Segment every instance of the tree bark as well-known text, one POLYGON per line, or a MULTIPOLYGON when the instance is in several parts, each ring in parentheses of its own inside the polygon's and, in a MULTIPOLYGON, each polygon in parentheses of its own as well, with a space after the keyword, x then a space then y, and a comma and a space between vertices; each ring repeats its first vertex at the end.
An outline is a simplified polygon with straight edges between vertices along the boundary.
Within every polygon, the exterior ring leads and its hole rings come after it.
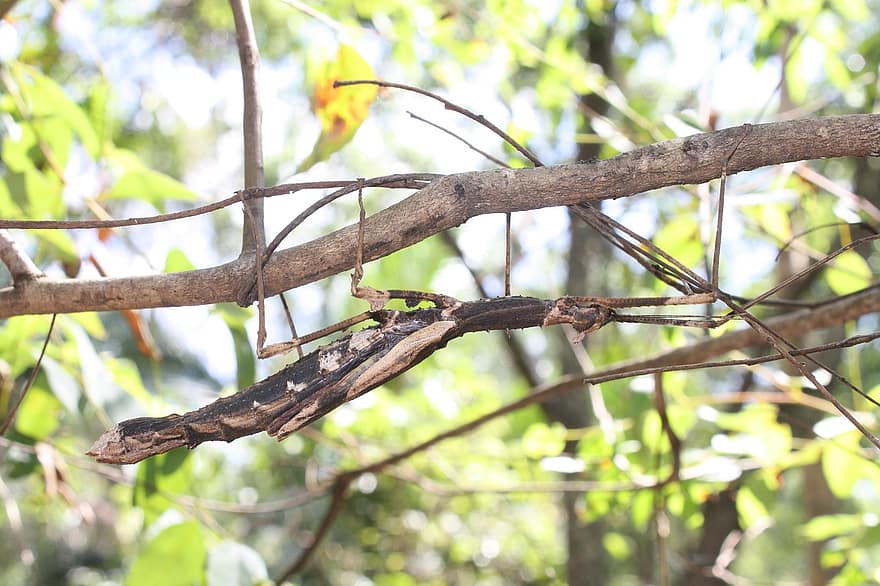
MULTIPOLYGON (((739 127, 662 142, 602 161, 527 169, 479 171, 446 176, 434 182, 403 201, 367 218, 365 223, 364 260, 374 260, 400 250, 479 215, 574 204, 627 196, 671 185, 700 183, 719 177, 723 166, 732 174, 764 166, 818 158, 852 156, 880 156, 880 114, 818 118, 739 127)), ((34 279, 0 290, 0 319, 15 315, 198 305, 235 301, 241 286, 253 277, 253 259, 240 259, 223 265, 180 273, 106 279, 77 280, 34 279)), ((263 270, 267 296, 349 270, 355 265, 358 225, 352 225, 304 244, 276 252, 263 270)), ((22 222, 0 221, 0 228, 22 227, 22 222)))

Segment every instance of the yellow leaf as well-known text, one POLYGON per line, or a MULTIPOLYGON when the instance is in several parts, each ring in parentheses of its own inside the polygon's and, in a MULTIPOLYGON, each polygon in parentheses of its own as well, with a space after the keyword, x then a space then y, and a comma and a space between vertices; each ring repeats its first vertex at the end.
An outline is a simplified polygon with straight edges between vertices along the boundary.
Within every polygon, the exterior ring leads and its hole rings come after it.
POLYGON ((348 143, 368 114, 370 105, 377 95, 377 85, 362 85, 333 88, 334 82, 343 80, 374 79, 375 75, 371 67, 352 47, 343 44, 339 47, 335 60, 322 62, 314 71, 313 82, 312 108, 321 125, 321 133, 311 153, 299 167, 300 172, 325 159, 348 143))

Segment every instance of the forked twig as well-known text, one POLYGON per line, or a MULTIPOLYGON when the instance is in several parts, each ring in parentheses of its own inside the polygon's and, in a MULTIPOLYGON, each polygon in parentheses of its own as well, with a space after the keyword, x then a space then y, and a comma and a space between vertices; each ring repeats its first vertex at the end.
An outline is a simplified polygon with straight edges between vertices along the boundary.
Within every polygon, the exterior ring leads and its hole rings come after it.
POLYGON ((456 112, 467 117, 493 132, 500 137, 536 166, 543 166, 542 162, 528 149, 522 145, 498 127, 486 119, 483 115, 479 115, 444 98, 432 92, 410 85, 380 80, 349 80, 341 81, 334 81, 333 88, 367 84, 383 87, 400 89, 423 95, 442 103, 446 109, 456 112))
MULTIPOLYGON (((346 181, 340 186, 337 181, 333 183, 338 189, 321 198, 309 206, 285 226, 266 247, 259 264, 264 267, 281 242, 296 228, 318 210, 341 197, 364 187, 380 187, 393 188, 420 189, 441 176, 434 174, 399 174, 379 177, 357 181, 346 181)), ((255 300, 254 295, 255 278, 251 278, 238 293, 238 303, 243 306, 248 306, 255 300)), ((289 188, 297 184, 275 186, 270 188, 244 190, 247 196, 259 195, 263 197, 282 194, 289 188)))

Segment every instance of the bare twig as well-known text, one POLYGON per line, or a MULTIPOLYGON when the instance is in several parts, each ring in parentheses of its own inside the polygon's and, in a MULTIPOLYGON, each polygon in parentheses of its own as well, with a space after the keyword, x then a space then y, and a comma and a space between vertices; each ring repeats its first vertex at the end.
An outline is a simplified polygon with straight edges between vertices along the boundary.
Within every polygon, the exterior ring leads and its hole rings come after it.
POLYGON ((39 355, 24 386, 18 396, 15 402, 11 407, 5 419, 0 426, 0 436, 4 435, 14 420, 18 409, 22 403, 26 394, 32 386, 36 377, 39 372, 41 363, 44 356, 54 328, 57 314, 53 314, 39 355))
POLYGON ((537 167, 543 166, 542 162, 529 150, 483 116, 474 113, 468 109, 458 105, 432 92, 410 85, 380 80, 348 80, 344 81, 334 81, 333 88, 355 85, 367 84, 405 90, 426 96, 442 103, 446 109, 459 113, 495 133, 537 167))
MULTIPOLYGON (((363 188, 367 186, 378 186, 399 185, 411 188, 421 188, 426 182, 441 176, 429 174, 411 174, 409 175, 394 175, 374 178, 367 180, 360 178, 356 181, 352 181, 333 192, 323 197, 308 207, 285 226, 273 239, 268 245, 265 252, 258 258, 262 258, 262 266, 265 266, 271 256, 284 239, 310 216, 318 210, 339 198, 356 190, 362 193, 363 188)), ((240 305, 247 306, 253 301, 253 293, 254 282, 252 278, 239 292, 237 299, 240 305)), ((361 263, 363 258, 363 220, 359 220, 358 225, 359 243, 356 249, 361 251, 361 263)), ((263 190, 250 190, 257 193, 270 192, 284 188, 284 186, 277 186, 263 190)))
POLYGON ((4 18, 14 7, 17 4, 18 0, 3 0, 0 4, 0 19, 4 18))
POLYGON ((719 272, 722 238, 723 216, 725 205, 725 195, 727 179, 727 167, 730 160, 751 130, 752 126, 747 124, 742 127, 743 133, 740 139, 735 145, 725 160, 721 170, 720 184, 717 211, 717 221, 714 240, 714 247, 712 259, 710 279, 711 284, 717 288, 719 284, 719 272))
POLYGON ((427 124, 453 137, 463 143, 470 149, 479 154, 488 160, 503 168, 510 168, 510 165, 509 165, 500 159, 480 149, 456 133, 440 125, 430 121, 410 111, 407 111, 410 117, 427 124))
MULTIPOLYGON (((168 213, 122 219, 64 220, 40 220, 28 219, 22 220, 0 219, 0 228, 37 230, 50 229, 62 229, 69 230, 111 228, 139 226, 173 221, 210 213, 241 202, 243 193, 245 199, 262 198, 290 195, 303 191, 317 189, 339 188, 353 185, 351 179, 291 183, 268 187, 244 189, 225 199, 186 210, 168 213)), ((416 173, 386 176, 367 180, 367 185, 378 186, 390 189, 419 189, 435 179, 440 179, 442 175, 426 173, 416 173)))
MULTIPOLYGON (((663 484, 675 482, 679 479, 681 467, 681 457, 682 443, 680 439, 672 428, 669 419, 666 406, 665 393, 663 387, 663 376, 661 372, 654 375, 654 399, 655 407, 661 420, 661 428, 669 441, 672 458, 672 469, 663 484)), ((658 447, 658 455, 660 451, 658 447)))
MULTIPOLYGON (((244 188, 264 187, 261 122, 262 116, 259 91, 259 71, 260 61, 259 50, 256 42, 249 4, 249 0, 229 0, 234 20, 242 74, 244 110, 243 114, 244 156, 244 188)), ((263 221, 263 199, 247 200, 244 205, 250 207, 250 212, 245 218, 242 245, 242 254, 254 251, 261 244, 266 242, 263 221)))

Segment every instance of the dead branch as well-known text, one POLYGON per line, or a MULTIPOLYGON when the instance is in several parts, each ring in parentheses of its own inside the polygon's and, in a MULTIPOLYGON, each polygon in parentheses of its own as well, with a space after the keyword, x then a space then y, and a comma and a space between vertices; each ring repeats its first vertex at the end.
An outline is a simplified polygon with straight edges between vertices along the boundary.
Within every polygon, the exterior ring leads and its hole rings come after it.
MULTIPOLYGON (((771 165, 802 160, 849 156, 880 156, 880 114, 818 118, 755 125, 744 139, 740 127, 657 143, 608 160, 529 169, 481 171, 457 174, 438 179, 403 201, 369 217, 365 222, 364 261, 374 260, 410 246, 434 234, 459 225, 477 215, 527 210, 628 196, 671 185, 701 183, 719 177, 725 162, 739 140, 743 141, 727 163, 727 175, 771 165)), ((224 265, 180 273, 122 278, 56 281, 48 278, 32 280, 20 287, 0 289, 0 318, 26 314, 200 305, 235 300, 240 287, 254 272, 253 259, 238 259, 224 265)), ((267 296, 352 269, 356 253, 356 224, 304 244, 276 252, 263 271, 267 296)))

